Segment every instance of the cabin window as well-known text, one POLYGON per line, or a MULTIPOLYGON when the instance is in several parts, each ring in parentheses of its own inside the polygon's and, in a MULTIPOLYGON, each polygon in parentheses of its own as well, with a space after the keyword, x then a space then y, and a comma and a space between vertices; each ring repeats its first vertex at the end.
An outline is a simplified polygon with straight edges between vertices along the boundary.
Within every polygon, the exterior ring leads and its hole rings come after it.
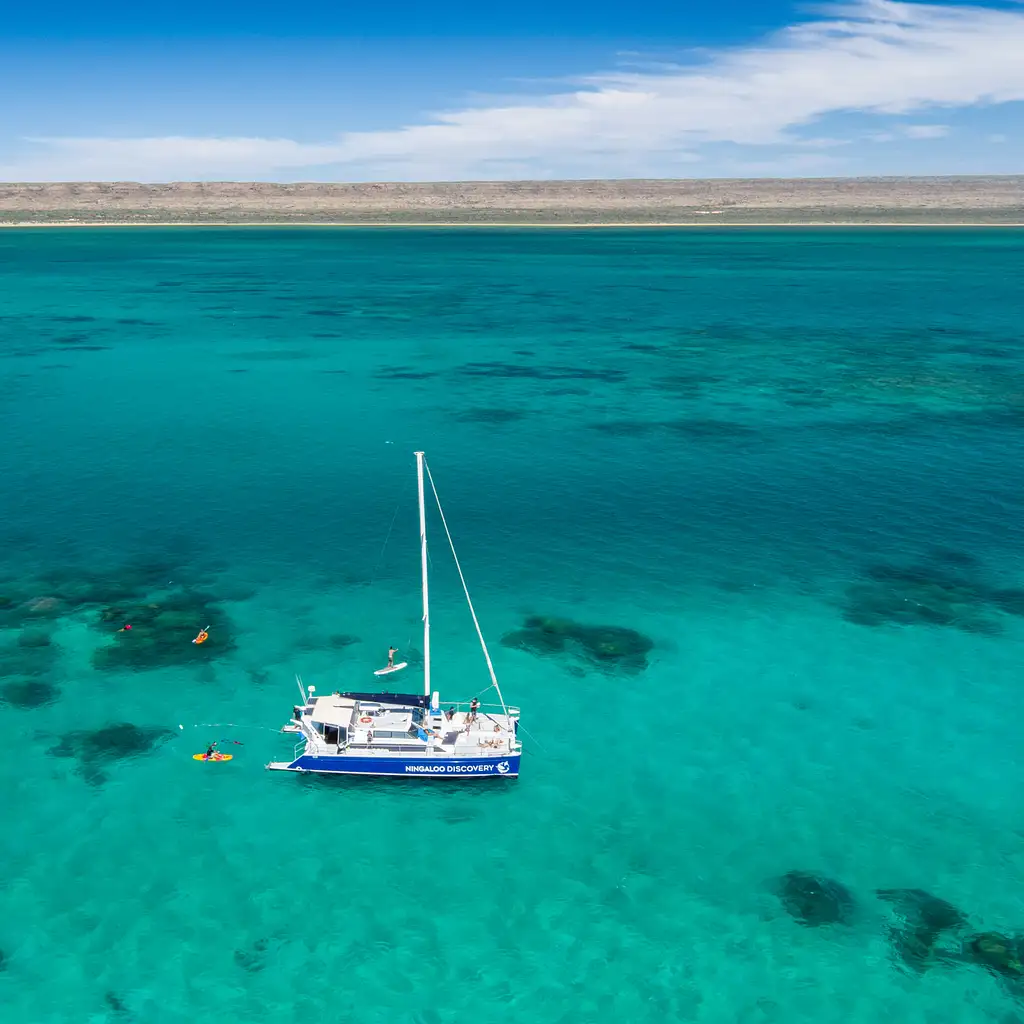
POLYGON ((329 744, 337 744, 339 741, 339 731, 337 726, 329 725, 324 725, 324 739, 329 744))

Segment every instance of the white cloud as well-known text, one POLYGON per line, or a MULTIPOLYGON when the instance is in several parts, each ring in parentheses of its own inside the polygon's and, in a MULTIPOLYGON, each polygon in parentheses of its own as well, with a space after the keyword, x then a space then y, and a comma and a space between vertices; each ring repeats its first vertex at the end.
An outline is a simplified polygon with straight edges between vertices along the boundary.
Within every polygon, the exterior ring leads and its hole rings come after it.
POLYGON ((903 131, 908 138, 925 140, 943 138, 949 134, 949 126, 938 124, 921 124, 917 125, 910 125, 904 126, 903 131))
POLYGON ((1024 99, 1024 10, 869 0, 855 0, 826 8, 828 14, 777 33, 758 44, 705 53, 690 63, 641 67, 594 75, 542 97, 482 104, 436 115, 423 123, 395 129, 343 133, 319 144, 260 138, 54 138, 29 140, 29 151, 0 169, 2 180, 145 180, 260 178, 364 180, 496 179, 514 177, 620 177, 706 172, 707 147, 723 144, 744 147, 739 162, 786 162, 776 151, 762 158, 765 146, 791 148, 794 167, 806 163, 803 129, 828 116, 856 113, 889 118, 878 126, 914 138, 939 138, 944 125, 891 125, 892 117, 1024 99))

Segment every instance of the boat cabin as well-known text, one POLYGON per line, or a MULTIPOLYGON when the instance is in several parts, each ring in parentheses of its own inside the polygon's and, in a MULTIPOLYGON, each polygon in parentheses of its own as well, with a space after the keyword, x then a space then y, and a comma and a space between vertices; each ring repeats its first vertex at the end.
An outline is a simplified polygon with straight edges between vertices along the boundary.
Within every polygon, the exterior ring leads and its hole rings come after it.
POLYGON ((347 695, 334 694, 315 698, 309 717, 309 725, 326 746, 336 748, 339 753, 344 749, 368 749, 406 753, 423 753, 426 746, 442 739, 434 731, 425 708, 386 704, 378 700, 360 700, 347 695))
POLYGON ((297 731, 303 731, 320 754, 362 753, 409 755, 442 754, 469 756, 478 755, 481 749, 509 749, 516 735, 513 721, 490 715, 478 717, 461 711, 450 714, 429 706, 425 698, 409 695, 336 693, 328 696, 318 696, 302 707, 296 707, 297 731))

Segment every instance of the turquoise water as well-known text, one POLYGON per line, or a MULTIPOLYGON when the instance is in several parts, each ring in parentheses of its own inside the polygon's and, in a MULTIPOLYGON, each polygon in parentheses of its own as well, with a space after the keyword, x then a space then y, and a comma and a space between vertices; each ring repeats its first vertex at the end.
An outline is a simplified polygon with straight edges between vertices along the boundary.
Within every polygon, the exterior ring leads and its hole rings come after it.
MULTIPOLYGON (((1024 1014, 1018 971, 967 964, 971 933, 1024 930, 1020 725, 1024 587, 1024 232, 1006 231, 49 230, 0 232, 0 786, 0 1013, 5 1024, 108 1022, 568 1022, 1019 1022, 1024 1014), (413 784, 306 779, 262 770, 294 746, 276 732, 290 715, 296 673, 320 688, 366 688, 391 643, 410 659, 414 690, 421 644, 413 457, 425 448, 507 698, 523 708, 526 748, 519 781, 413 784), (553 654, 500 643, 532 614, 634 630, 654 644, 640 659, 600 661, 576 644, 553 654), (876 888, 918 888, 956 905, 965 918, 915 961, 892 930, 907 923, 876 888), (811 928, 788 913, 776 880, 792 870, 815 872, 846 887, 853 905, 842 921, 811 928), (162 615, 157 632, 116 635, 121 619, 162 615), (208 766, 190 758, 216 738, 235 760, 208 766), (187 642, 209 613, 215 628, 202 651, 187 642)), ((433 671, 444 701, 483 690, 487 672, 435 521, 433 671)))

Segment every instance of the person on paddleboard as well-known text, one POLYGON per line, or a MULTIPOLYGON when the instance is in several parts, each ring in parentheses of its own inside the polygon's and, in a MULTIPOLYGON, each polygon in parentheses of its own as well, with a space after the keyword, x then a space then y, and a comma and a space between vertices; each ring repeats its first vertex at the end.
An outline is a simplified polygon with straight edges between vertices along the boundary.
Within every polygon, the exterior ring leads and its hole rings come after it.
POLYGON ((386 667, 390 669, 394 667, 394 660, 397 653, 397 649, 393 647, 389 647, 388 654, 387 666, 386 667))
POLYGON ((217 752, 216 750, 217 742, 215 741, 209 744, 205 755, 205 760, 213 760, 217 752))

